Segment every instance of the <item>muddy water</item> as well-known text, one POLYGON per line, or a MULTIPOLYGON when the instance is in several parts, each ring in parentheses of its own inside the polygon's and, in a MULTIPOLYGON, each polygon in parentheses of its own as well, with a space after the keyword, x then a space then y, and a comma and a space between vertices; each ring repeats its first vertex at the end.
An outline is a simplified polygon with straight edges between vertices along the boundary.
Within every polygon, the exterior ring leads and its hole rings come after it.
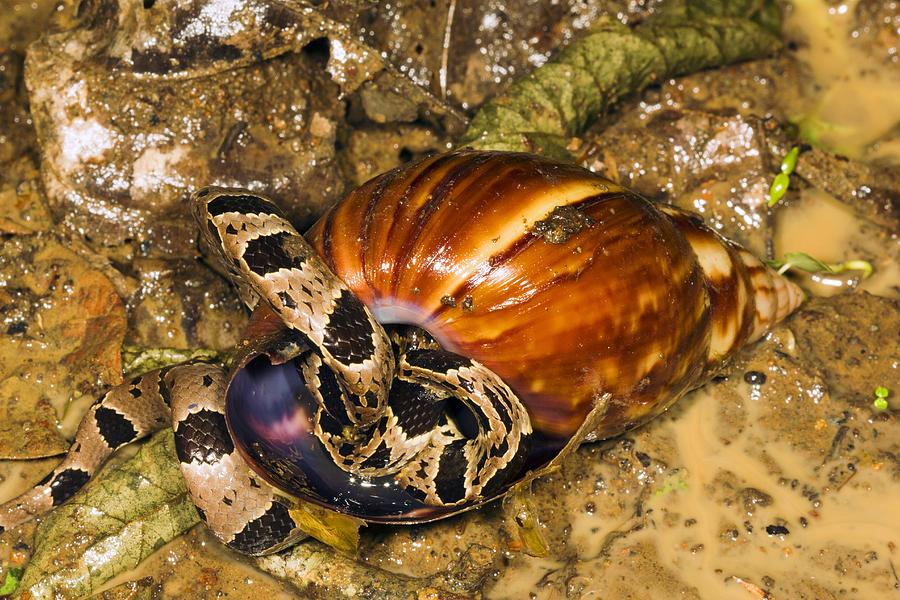
MULTIPOLYGON (((753 456, 760 440, 749 430, 735 440, 721 438, 716 407, 719 402, 714 393, 704 391, 696 395, 680 421, 673 424, 675 441, 686 466, 684 488, 656 502, 660 507, 697 520, 697 524, 685 532, 678 528, 660 528, 650 534, 664 563, 675 565, 683 579, 708 596, 734 599, 745 597, 747 592, 721 576, 725 573, 743 575, 748 578, 760 573, 778 573, 794 567, 784 563, 781 559, 789 557, 790 544, 775 540, 758 547, 736 552, 683 552, 683 548, 716 548, 721 542, 722 525, 731 521, 731 515, 725 515, 720 503, 706 492, 719 472, 727 470, 740 474, 744 484, 755 489, 771 490, 772 504, 780 513, 804 514, 807 510, 798 494, 789 490, 771 487, 771 469, 753 456)), ((774 461, 780 465, 791 462, 790 450, 770 443, 766 445, 774 461)), ((752 400, 749 404, 751 423, 756 417, 752 400)))
POLYGON ((853 260, 865 260, 872 264, 874 271, 870 277, 861 280, 859 272, 830 274, 826 273, 808 277, 798 274, 806 288, 815 295, 826 296, 843 292, 854 287, 879 295, 897 297, 900 292, 900 264, 897 259, 900 254, 900 238, 856 216, 848 205, 840 202, 821 190, 810 188, 802 191, 797 200, 776 213, 775 255, 780 256, 790 252, 804 252, 828 264, 838 264, 853 260))
MULTIPOLYGON (((779 440, 753 423, 765 419, 765 410, 752 386, 746 385, 740 407, 745 413, 740 420, 748 425, 735 435, 727 435, 733 426, 713 385, 682 399, 678 413, 654 429, 652 435, 670 439, 676 445, 678 474, 656 491, 644 505, 646 517, 639 532, 626 534, 628 543, 613 545, 613 557, 603 555, 612 535, 620 534, 636 524, 629 519, 608 522, 584 512, 574 519, 571 542, 577 549, 579 588, 573 598, 605 598, 617 588, 609 580, 617 576, 614 555, 648 552, 654 557, 653 568, 643 568, 640 576, 656 578, 657 582, 627 586, 636 598, 658 598, 664 592, 690 598, 745 600, 755 598, 796 598, 800 591, 820 590, 809 597, 833 598, 838 590, 850 591, 849 598, 880 599, 896 582, 891 571, 900 534, 900 482, 890 480, 877 461, 860 470, 853 480, 824 495, 823 507, 810 501, 803 486, 775 482, 802 482, 820 467, 821 461, 802 455, 790 442, 779 440), (758 503, 751 512, 722 499, 723 480, 736 474, 742 490, 753 490, 758 503), (854 579, 850 585, 839 567, 841 554, 874 563, 869 579, 854 579), (785 524, 785 535, 750 531, 764 524, 785 524), (760 590, 788 580, 790 592, 763 596, 760 590)), ((547 574, 562 567, 563 562, 545 559, 526 559, 504 573, 489 595, 493 598, 561 598, 559 589, 542 583, 547 574)))
POLYGON ((900 164, 900 140, 896 129, 900 120, 900 70, 897 63, 897 9, 885 11, 880 24, 883 29, 874 32, 875 26, 859 27, 855 17, 860 3, 852 0, 836 3, 819 0, 801 0, 793 3, 784 27, 785 36, 798 42, 797 56, 806 65, 809 78, 802 94, 786 100, 788 112, 813 138, 847 156, 900 164))

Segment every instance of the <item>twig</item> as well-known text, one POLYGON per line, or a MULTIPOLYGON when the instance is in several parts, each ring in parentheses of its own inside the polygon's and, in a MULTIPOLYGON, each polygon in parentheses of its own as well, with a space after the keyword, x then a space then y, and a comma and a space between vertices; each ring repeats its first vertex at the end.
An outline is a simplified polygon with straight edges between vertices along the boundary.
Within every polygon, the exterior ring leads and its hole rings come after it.
POLYGON ((447 91, 448 67, 450 42, 456 5, 456 0, 449 0, 449 4, 446 22, 442 47, 441 67, 439 73, 439 83, 442 99, 446 101, 447 91))
POLYGON ((730 576, 725 579, 726 583, 732 581, 740 585, 749 592, 761 600, 774 600, 774 597, 766 590, 748 581, 736 576, 730 576))
POLYGON ((900 579, 895 568, 893 561, 889 559, 889 563, 891 570, 891 572, 895 580, 894 589, 900 589, 900 579))
POLYGON ((841 442, 849 430, 849 427, 845 425, 841 425, 835 434, 827 454, 823 459, 821 465, 825 465, 828 461, 832 459, 837 455, 841 442))
POLYGON ((837 492, 841 490, 847 483, 855 477, 858 472, 858 470, 854 470, 849 477, 848 477, 839 485, 838 486, 835 491, 837 492))

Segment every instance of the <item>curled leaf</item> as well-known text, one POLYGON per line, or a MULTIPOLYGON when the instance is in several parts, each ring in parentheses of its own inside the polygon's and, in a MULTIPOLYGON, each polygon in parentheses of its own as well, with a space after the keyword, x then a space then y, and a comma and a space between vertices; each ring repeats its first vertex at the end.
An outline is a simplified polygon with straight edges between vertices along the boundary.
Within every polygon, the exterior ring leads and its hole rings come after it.
POLYGON ((827 264, 807 254, 800 252, 785 253, 786 264, 796 268, 809 272, 833 272, 833 269, 827 264))
POLYGON ((538 557, 547 557, 551 551, 549 545, 541 530, 541 523, 530 502, 528 496, 529 491, 522 488, 504 497, 503 506, 505 511, 511 515, 516 525, 522 548, 527 555, 538 557))
POLYGON ((800 252, 789 252, 784 255, 783 259, 779 260, 771 260, 766 262, 770 267, 777 269, 778 274, 783 274, 792 269, 797 269, 812 273, 821 272, 832 273, 833 269, 827 264, 815 258, 808 254, 800 252))

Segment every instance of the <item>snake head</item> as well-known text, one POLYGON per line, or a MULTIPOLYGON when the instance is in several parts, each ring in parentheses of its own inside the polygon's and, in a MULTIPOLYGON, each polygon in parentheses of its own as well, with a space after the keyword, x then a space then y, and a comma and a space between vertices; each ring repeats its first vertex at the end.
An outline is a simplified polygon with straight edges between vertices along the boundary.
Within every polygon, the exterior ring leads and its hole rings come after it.
POLYGON ((257 215, 268 214, 287 223, 281 210, 272 202, 251 193, 247 190, 214 186, 207 186, 193 193, 190 200, 190 210, 198 229, 201 249, 208 258, 207 263, 215 270, 230 279, 237 289, 241 300, 253 311, 259 304, 259 294, 242 269, 242 263, 234 259, 244 251, 232 243, 230 247, 225 242, 231 232, 237 233, 239 227, 248 223, 248 215, 257 215))

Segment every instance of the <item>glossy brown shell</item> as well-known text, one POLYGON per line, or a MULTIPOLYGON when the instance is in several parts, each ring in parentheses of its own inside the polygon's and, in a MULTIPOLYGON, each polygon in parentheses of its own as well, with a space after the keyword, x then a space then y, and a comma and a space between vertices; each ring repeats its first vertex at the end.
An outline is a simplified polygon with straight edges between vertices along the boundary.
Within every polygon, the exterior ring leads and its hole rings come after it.
POLYGON ((551 435, 570 436, 580 425, 598 398, 608 391, 613 396, 595 434, 606 438, 641 423, 662 411, 751 336, 768 315, 754 319, 754 286, 760 280, 775 294, 764 267, 751 257, 749 271, 741 261, 743 252, 705 228, 699 219, 670 207, 664 212, 642 197, 581 168, 522 154, 463 151, 434 157, 368 181, 322 217, 307 236, 327 262, 383 323, 411 323, 426 329, 448 349, 480 361, 500 375, 524 399, 536 429, 551 435), (710 247, 710 260, 734 263, 718 282, 706 276, 695 248, 710 247), (711 348, 715 328, 728 333, 711 348))

